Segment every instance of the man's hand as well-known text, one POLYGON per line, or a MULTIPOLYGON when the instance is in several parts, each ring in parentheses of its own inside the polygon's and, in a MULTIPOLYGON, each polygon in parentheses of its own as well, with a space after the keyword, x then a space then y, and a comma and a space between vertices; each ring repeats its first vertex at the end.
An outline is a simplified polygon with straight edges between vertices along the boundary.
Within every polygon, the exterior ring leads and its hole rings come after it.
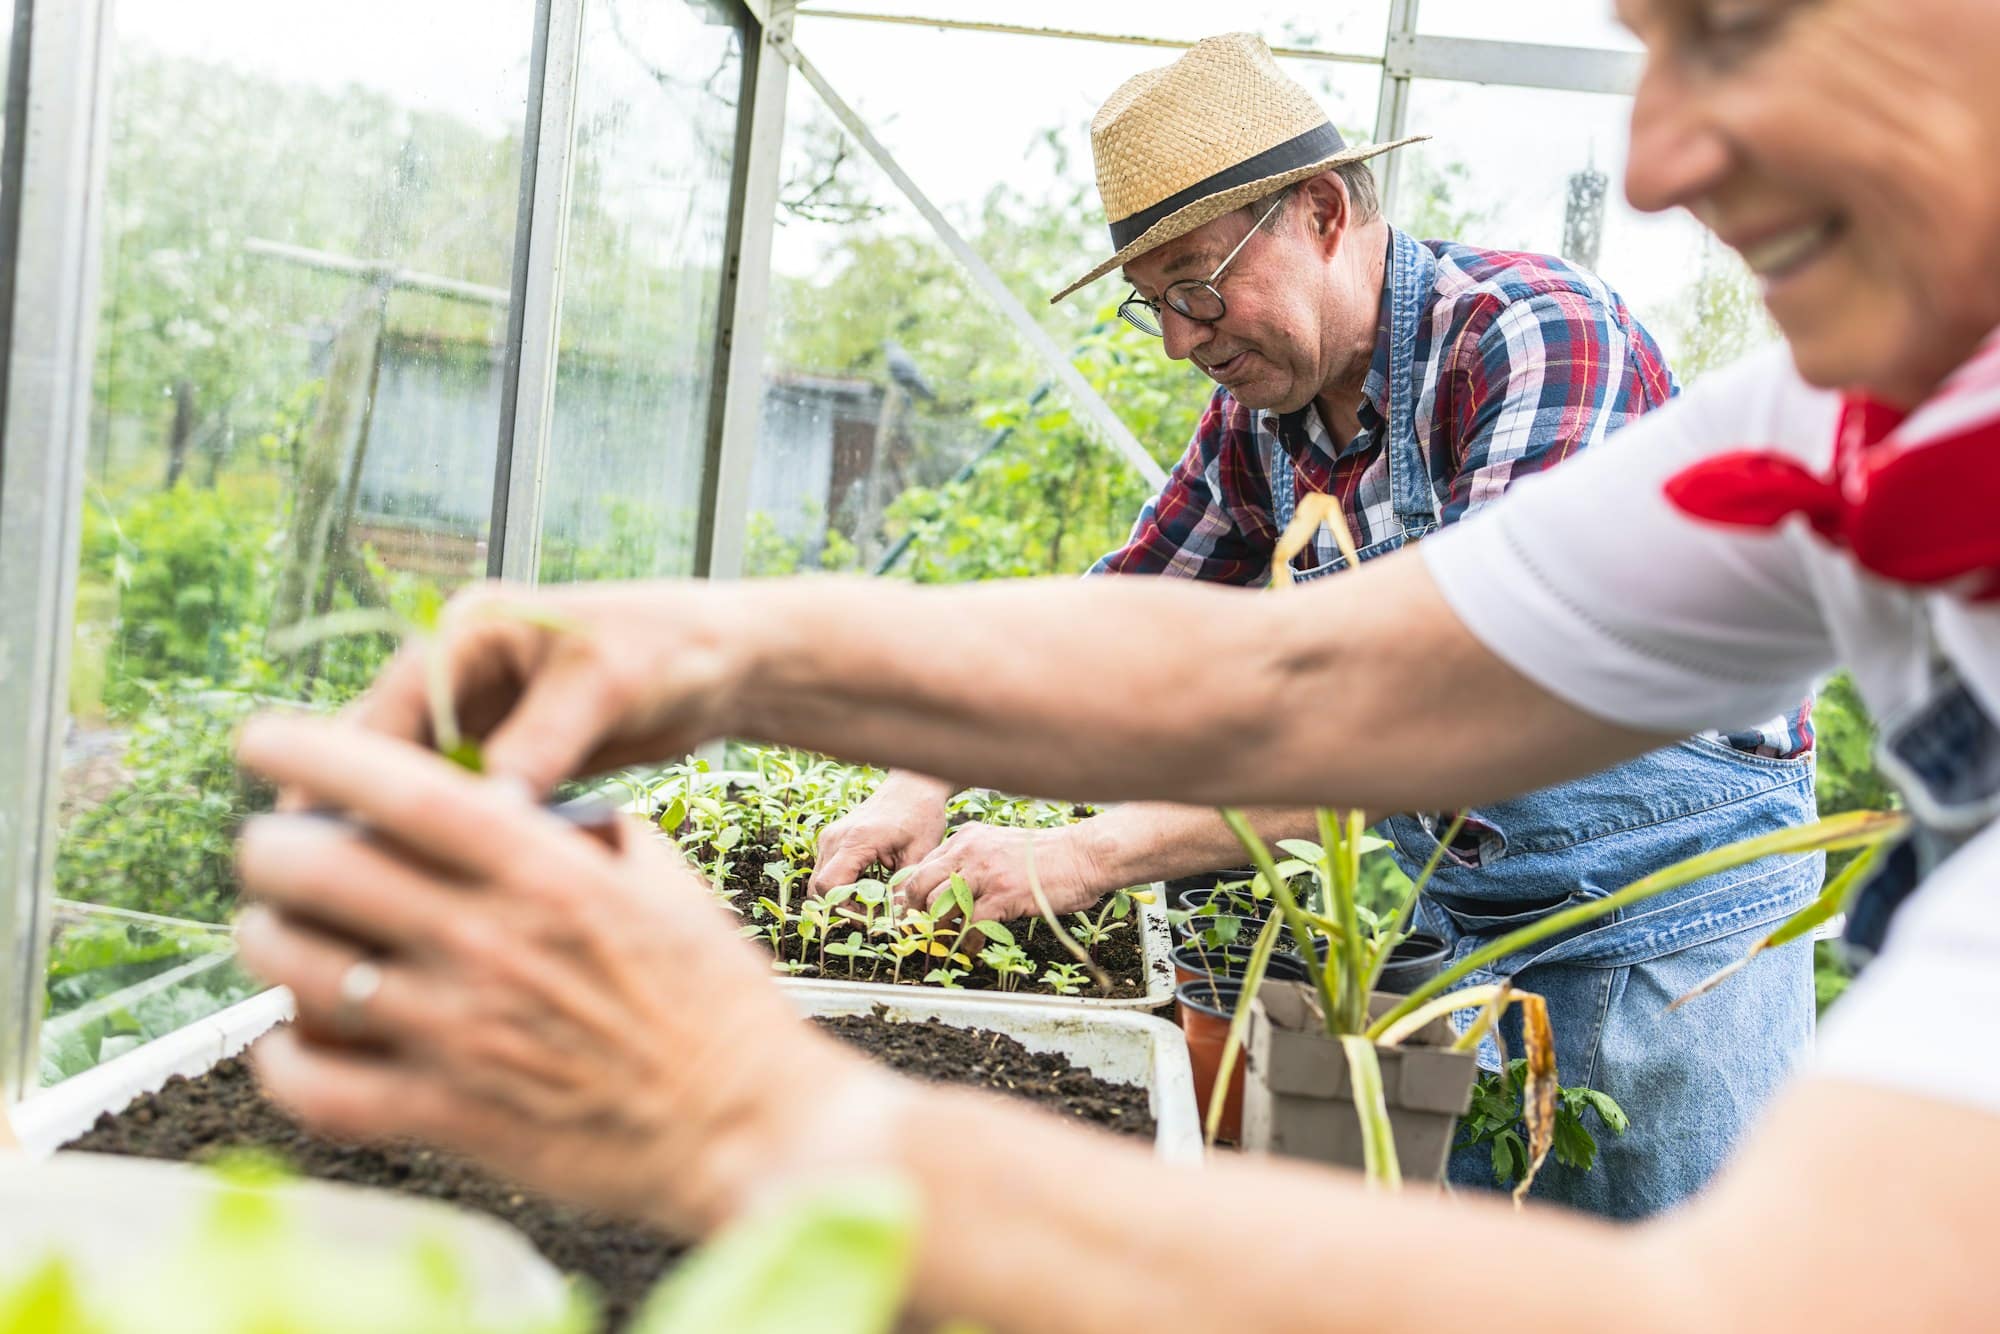
POLYGON ((1116 886, 1102 881, 1089 849, 1088 823, 1053 829, 1019 829, 972 823, 959 827, 896 887, 904 902, 929 908, 945 890, 953 873, 961 874, 975 898, 974 920, 1010 921, 1038 914, 1038 907, 1030 885, 1029 864, 1032 856, 1034 872, 1051 910, 1059 914, 1086 909, 1116 886))
POLYGON ((870 1128, 908 1122, 904 1088, 806 1025, 771 981, 767 962, 662 839, 626 820, 609 848, 526 800, 516 785, 483 780, 411 745, 331 721, 263 718, 244 730, 238 753, 244 766, 345 819, 279 814, 250 820, 240 840, 239 871, 255 907, 238 923, 240 956, 254 972, 295 992, 300 1021, 263 1041, 257 1059, 267 1089, 314 1127, 347 1138, 411 1137, 461 1152, 537 1189, 686 1232, 703 1232, 739 1213, 761 1192, 813 1166, 831 1117, 845 1157, 866 1162, 893 1149, 892 1137, 870 1128))
POLYGON ((820 894, 855 882, 873 864, 892 871, 913 865, 937 848, 946 830, 946 805, 952 792, 948 785, 920 775, 893 771, 865 802, 821 830, 817 850, 817 864, 809 882, 809 893, 820 894))

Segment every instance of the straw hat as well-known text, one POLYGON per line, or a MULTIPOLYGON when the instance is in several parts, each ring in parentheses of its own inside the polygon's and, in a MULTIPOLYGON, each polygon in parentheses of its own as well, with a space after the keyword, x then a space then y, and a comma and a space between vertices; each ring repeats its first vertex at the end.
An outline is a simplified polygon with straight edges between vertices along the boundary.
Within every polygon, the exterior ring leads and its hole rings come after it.
POLYGON ((1122 85, 1095 114, 1091 128, 1097 179, 1116 253, 1050 299, 1054 303, 1132 259, 1296 181, 1427 138, 1424 134, 1385 144, 1348 147, 1311 94, 1280 70, 1264 40, 1251 33, 1233 33, 1204 39, 1172 64, 1139 74, 1122 85))

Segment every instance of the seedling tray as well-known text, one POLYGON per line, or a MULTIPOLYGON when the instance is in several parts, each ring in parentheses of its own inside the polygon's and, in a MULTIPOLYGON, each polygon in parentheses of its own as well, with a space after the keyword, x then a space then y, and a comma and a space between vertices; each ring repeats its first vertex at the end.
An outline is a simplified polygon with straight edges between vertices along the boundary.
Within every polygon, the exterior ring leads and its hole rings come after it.
MULTIPOLYGON (((1155 1147, 1163 1159, 1198 1162, 1203 1152, 1186 1049, 1177 1027, 1146 1015, 1026 1002, 1009 995, 975 999, 934 989, 882 987, 801 981, 785 983, 786 991, 803 1012, 814 1015, 863 1014, 879 1005, 889 1019, 933 1019, 1007 1034, 1032 1051, 1060 1053, 1104 1080, 1145 1086, 1156 1123, 1155 1147)), ((43 1159, 93 1126, 101 1114, 119 1112, 141 1094, 157 1090, 175 1075, 194 1077, 241 1051, 270 1028, 293 1017, 291 993, 276 988, 26 1099, 8 1113, 26 1157, 43 1159)))
POLYGON ((1146 1087, 1156 1124, 1155 1151, 1167 1161, 1197 1163, 1203 1159, 1203 1147, 1186 1044, 1180 1030, 1167 1021, 1147 1015, 1057 1003, 1005 994, 976 995, 923 988, 792 980, 786 988, 805 1012, 815 1016, 854 1015, 874 1012, 891 1022, 928 1019, 1005 1034, 1032 1051, 1058 1053, 1103 1080, 1146 1087))
MULTIPOLYGON (((1137 903, 1136 922, 1141 944, 1143 989, 1137 994, 1111 997, 1090 994, 1095 985, 1087 983, 1084 991, 1068 996, 1043 992, 972 989, 946 989, 918 984, 851 981, 828 977, 795 978, 780 975, 781 986, 830 987, 852 992, 873 1002, 884 1002, 907 996, 937 993, 979 1004, 1016 1003, 1060 1009, 1149 1012, 1174 1003, 1175 972, 1171 956, 1175 944, 1167 920, 1167 895, 1161 882, 1151 883, 1153 903, 1137 903)), ((755 772, 746 770, 718 770, 702 776, 708 786, 730 784, 753 786, 761 781, 755 772)), ((650 817, 653 796, 626 802, 625 809, 643 819, 650 817)))

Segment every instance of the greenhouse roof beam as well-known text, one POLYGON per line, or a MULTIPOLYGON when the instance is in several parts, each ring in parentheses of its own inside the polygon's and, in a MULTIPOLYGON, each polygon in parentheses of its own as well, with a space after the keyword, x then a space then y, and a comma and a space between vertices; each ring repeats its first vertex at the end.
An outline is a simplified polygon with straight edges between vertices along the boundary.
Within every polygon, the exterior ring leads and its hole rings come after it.
MULTIPOLYGON (((802 8, 796 12, 805 17, 924 27, 940 30, 958 30, 1170 49, 1190 49, 1195 40, 1135 34, 1124 34, 1042 27, 987 21, 924 16, 881 14, 834 9, 802 8)), ((1334 51, 1317 48, 1272 46, 1273 55, 1286 58, 1367 65, 1382 65, 1383 57, 1377 54, 1334 51)))
POLYGON ((1391 31, 1384 61, 1386 77, 1399 80, 1430 79, 1628 96, 1636 89, 1644 58, 1639 53, 1597 49, 1434 36, 1391 31))
POLYGON ((910 177, 859 116, 788 37, 774 32, 769 42, 810 85, 833 114, 917 210, 998 311, 1071 396, 1078 411, 1098 428, 1105 441, 1155 489, 1165 485, 1166 473, 1006 285, 910 177))

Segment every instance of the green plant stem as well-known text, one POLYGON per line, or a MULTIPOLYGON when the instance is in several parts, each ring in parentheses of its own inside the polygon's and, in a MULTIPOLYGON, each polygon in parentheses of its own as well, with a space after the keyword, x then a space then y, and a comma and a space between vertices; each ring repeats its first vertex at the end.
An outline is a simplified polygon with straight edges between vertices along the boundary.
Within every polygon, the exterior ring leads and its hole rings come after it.
POLYGON ((1323 1007, 1324 1020, 1332 1033, 1339 1013, 1324 965, 1313 941, 1309 927, 1285 880, 1277 873, 1275 863, 1268 848, 1241 811, 1233 808, 1222 808, 1221 815, 1252 859, 1265 883, 1270 887, 1289 928, 1305 957, 1323 1007))
POLYGON ((1205 1118, 1205 1137, 1208 1147, 1213 1148, 1239 1054, 1245 1041, 1253 1003, 1259 992, 1278 938, 1279 920, 1274 917, 1266 921, 1254 945, 1242 977, 1238 1003, 1232 1015, 1205 1118))
POLYGON ((1381 1073, 1375 1047, 1370 1039, 1363 1035, 1349 1034, 1339 1038, 1347 1059, 1352 1093, 1363 1141, 1365 1175, 1370 1184, 1390 1190, 1399 1190, 1401 1185, 1400 1166, 1386 1103, 1381 1073))
POLYGON ((1338 1033, 1359 1032, 1367 1022, 1368 995, 1362 988, 1366 976, 1365 957, 1355 899, 1359 860, 1351 854, 1358 847, 1357 812, 1346 819, 1344 833, 1331 810, 1322 808, 1315 812, 1321 837, 1323 882, 1332 901, 1328 906, 1341 928, 1340 952, 1342 959, 1339 998, 1342 1009, 1337 1021, 1338 1033))

